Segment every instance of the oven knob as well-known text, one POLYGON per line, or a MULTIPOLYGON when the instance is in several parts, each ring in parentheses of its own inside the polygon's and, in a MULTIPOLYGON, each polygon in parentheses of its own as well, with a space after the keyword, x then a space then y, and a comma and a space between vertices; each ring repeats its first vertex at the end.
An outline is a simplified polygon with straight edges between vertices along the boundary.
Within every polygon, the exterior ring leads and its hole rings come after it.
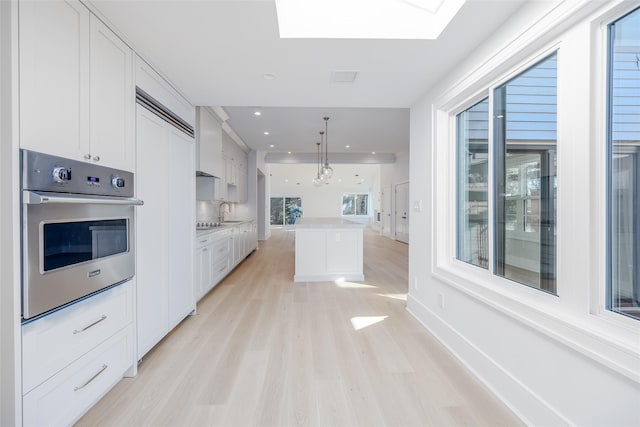
POLYGON ((71 170, 63 167, 56 167, 53 171, 53 178, 55 182, 62 183, 70 180, 71 178, 71 170))
POLYGON ((112 186, 119 189, 120 188, 124 188, 125 184, 125 182, 123 178, 118 176, 116 176, 112 178, 112 186))

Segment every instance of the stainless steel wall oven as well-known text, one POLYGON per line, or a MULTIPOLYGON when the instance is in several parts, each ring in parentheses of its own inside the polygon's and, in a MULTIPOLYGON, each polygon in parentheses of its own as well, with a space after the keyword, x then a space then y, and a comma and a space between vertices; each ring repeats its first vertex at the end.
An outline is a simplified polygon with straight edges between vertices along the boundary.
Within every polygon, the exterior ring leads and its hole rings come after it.
POLYGON ((143 203, 133 197, 133 173, 25 150, 21 150, 22 174, 22 320, 29 320, 132 278, 135 271, 134 230, 134 207, 143 203))

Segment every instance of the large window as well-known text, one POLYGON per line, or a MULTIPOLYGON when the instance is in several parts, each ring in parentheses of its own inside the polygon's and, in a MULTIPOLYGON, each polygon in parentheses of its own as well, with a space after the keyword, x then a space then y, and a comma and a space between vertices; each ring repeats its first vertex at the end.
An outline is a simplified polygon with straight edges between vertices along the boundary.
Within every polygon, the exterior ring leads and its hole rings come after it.
POLYGON ((457 134, 457 192, 458 196, 457 205, 457 259, 488 269, 488 140, 488 128, 489 124, 488 105, 488 98, 485 99, 456 116, 457 134))
POLYGON ((557 180, 556 170, 557 78, 556 54, 553 54, 513 79, 495 89, 493 99, 494 170, 496 186, 495 198, 495 273, 506 278, 556 294, 556 202, 557 180))
POLYGON ((609 66, 608 83, 609 87, 608 120, 608 271, 607 304, 609 310, 640 319, 640 210, 639 202, 640 188, 640 8, 609 25, 609 66))
POLYGON ((494 89, 491 100, 487 98, 456 115, 457 141, 457 222, 456 259, 487 269, 490 267, 489 240, 493 235, 492 272, 508 279, 555 294, 556 290, 556 193, 557 189, 556 156, 557 94, 556 57, 554 53, 526 71, 494 89), (489 173, 493 174, 493 228, 489 227, 489 173), (489 131, 493 131, 493 148, 489 154, 489 131), (489 107, 492 101, 492 118, 490 130, 489 107), (490 156, 493 164, 492 172, 488 169, 490 156))
POLYGON ((296 219, 302 216, 302 201, 301 197, 271 197, 270 202, 270 225, 290 225, 295 224, 296 219))
POLYGON ((369 194, 343 194, 342 199, 342 216, 369 216, 369 194))

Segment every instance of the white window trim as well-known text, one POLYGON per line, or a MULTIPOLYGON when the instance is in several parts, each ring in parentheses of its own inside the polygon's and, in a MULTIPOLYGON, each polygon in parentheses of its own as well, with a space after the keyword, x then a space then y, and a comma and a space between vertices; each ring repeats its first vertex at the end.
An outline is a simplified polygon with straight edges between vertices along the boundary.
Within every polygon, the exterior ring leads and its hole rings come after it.
MULTIPOLYGON (((605 145, 606 113, 606 33, 608 24, 636 7, 625 4, 599 6, 571 5, 565 2, 523 33, 521 37, 465 76, 432 105, 432 164, 433 190, 431 204, 433 211, 431 252, 432 256, 432 274, 445 283, 561 342, 637 382, 640 378, 637 367, 640 362, 640 329, 636 320, 606 310, 606 226, 605 145), (493 259, 487 270, 456 259, 456 162, 455 115, 492 93, 494 88, 530 67, 554 51, 558 51, 558 183, 557 234, 558 297, 493 274, 493 259), (588 217, 583 220, 592 236, 589 252, 584 254, 584 264, 591 264, 580 274, 587 275, 586 285, 571 285, 571 272, 564 265, 565 261, 575 262, 570 243, 572 227, 567 225, 571 220, 571 173, 576 171, 575 142, 569 123, 576 123, 577 113, 568 107, 567 82, 574 65, 563 57, 562 48, 572 52, 589 49, 586 79, 590 90, 578 100, 589 106, 590 127, 579 133, 585 135, 590 144, 577 161, 586 161, 590 171, 588 217), (587 41, 577 42, 575 35, 589 26, 587 41), (529 31, 544 36, 526 37, 529 31), (559 21, 564 24, 554 27, 559 21)), ((488 201, 494 201, 493 156, 489 155, 488 201)), ((493 237, 494 211, 489 208, 489 233, 493 237)), ((489 153, 493 153, 492 119, 490 115, 489 153)), ((493 258, 493 239, 489 240, 489 252, 493 258)), ((493 110, 491 95, 489 111, 493 110)))
POLYGON ((343 192, 341 196, 341 204, 340 209, 342 217, 359 219, 370 218, 374 217, 373 213, 373 202, 372 197, 373 197, 371 192, 343 192), (342 198, 346 195, 368 195, 367 204, 367 209, 368 215, 355 215, 357 214, 350 215, 346 214, 346 215, 342 213, 342 198))

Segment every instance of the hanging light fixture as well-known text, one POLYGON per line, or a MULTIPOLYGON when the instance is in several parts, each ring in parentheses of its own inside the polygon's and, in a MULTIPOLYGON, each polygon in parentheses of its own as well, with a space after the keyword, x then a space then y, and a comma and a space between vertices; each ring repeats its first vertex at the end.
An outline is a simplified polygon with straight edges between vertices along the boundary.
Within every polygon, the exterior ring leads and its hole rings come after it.
MULTIPOLYGON (((317 187, 319 187, 323 185, 324 179, 320 172, 321 168, 321 142, 317 142, 316 144, 317 146, 317 150, 318 154, 317 159, 317 174, 315 178, 313 180, 313 184, 317 187)), ((320 133, 322 137, 323 132, 320 132, 320 133)))
POLYGON ((329 117, 324 117, 325 125, 325 159, 324 164, 322 167, 321 175, 327 180, 332 177, 333 171, 332 167, 329 165, 328 158, 328 123, 329 117))

